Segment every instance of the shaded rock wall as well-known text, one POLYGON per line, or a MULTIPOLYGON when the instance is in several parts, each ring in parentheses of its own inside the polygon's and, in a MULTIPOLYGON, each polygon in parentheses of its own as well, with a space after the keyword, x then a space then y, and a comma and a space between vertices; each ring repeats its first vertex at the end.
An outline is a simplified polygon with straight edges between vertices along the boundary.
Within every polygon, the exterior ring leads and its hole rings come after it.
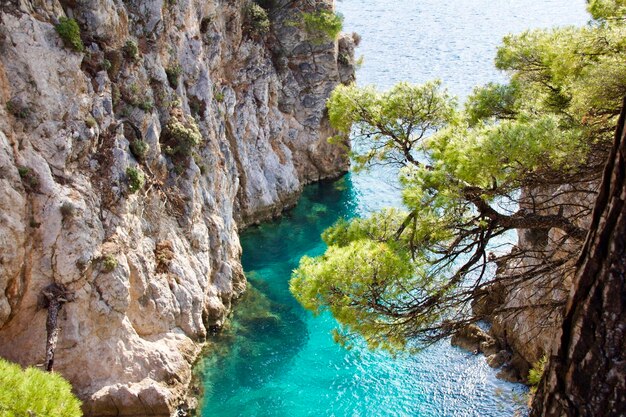
POLYGON ((271 13, 272 31, 263 37, 246 32, 245 1, 195 0, 93 1, 18 0, 0 2, 0 356, 26 365, 44 362, 46 312, 40 306, 40 290, 52 283, 63 284, 76 298, 63 306, 59 318, 61 329, 54 368, 71 380, 89 415, 169 415, 179 406, 191 377, 191 365, 207 332, 221 325, 233 301, 246 287, 240 263, 238 227, 275 215, 294 202, 305 183, 335 176, 348 169, 345 150, 326 144, 332 132, 324 112, 325 99, 336 84, 353 79, 353 40, 345 36, 339 41, 313 45, 297 22, 301 12, 333 7, 332 0, 279 2, 271 13), (54 28, 64 15, 77 20, 86 51, 78 53, 67 46, 54 28), (145 178, 142 188, 133 193, 133 173, 145 178))
MULTIPOLYGON (((473 308, 477 314, 490 316, 491 325, 490 334, 496 340, 498 348, 508 351, 505 367, 501 374, 505 379, 526 381, 529 369, 549 353, 554 342, 560 338, 564 305, 571 290, 574 267, 583 242, 569 238, 564 239, 563 232, 557 229, 541 230, 518 230, 518 242, 512 251, 518 255, 499 265, 496 282, 488 289, 487 294, 474 303, 473 308)), ((589 216, 598 184, 594 182, 582 184, 553 186, 522 190, 521 207, 548 215, 560 212, 575 220, 579 227, 588 228, 589 216)), ((503 363, 493 355, 489 361, 499 366, 503 363)))

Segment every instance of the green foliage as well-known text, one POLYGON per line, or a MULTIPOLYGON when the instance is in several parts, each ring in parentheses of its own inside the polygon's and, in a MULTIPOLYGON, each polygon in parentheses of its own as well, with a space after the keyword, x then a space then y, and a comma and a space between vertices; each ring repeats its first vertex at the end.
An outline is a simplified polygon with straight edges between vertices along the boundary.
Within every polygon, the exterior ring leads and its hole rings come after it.
POLYGON ((338 63, 342 65, 346 66, 350 64, 350 56, 346 53, 339 53, 338 56, 338 63))
POLYGON ((112 84, 111 91, 111 97, 113 106, 116 107, 119 103, 122 97, 122 95, 119 86, 116 84, 112 84))
POLYGON ((29 191, 33 192, 38 191, 40 184, 40 180, 36 172, 30 168, 23 166, 18 166, 18 172, 25 188, 29 191))
POLYGON ((97 125, 97 121, 92 117, 87 117, 85 120, 85 125, 89 128, 95 128, 97 125))
POLYGON ((475 88, 473 93, 467 100, 465 105, 468 121, 470 125, 474 125, 480 121, 489 120, 492 118, 497 119, 510 119, 515 117, 517 113, 516 105, 517 93, 517 88, 515 83, 501 84, 490 83, 481 87, 475 88))
MULTIPOLYGON (((148 112, 154 108, 154 104, 152 100, 146 92, 138 83, 132 82, 124 91, 124 96, 126 101, 131 105, 141 109, 142 110, 148 112)), ((114 102, 117 95, 115 87, 112 91, 114 102)))
POLYGON ((470 185, 488 189, 495 183, 501 187, 500 193, 518 187, 525 181, 524 173, 538 173, 544 171, 559 171, 563 173, 575 170, 584 162, 588 149, 584 136, 579 129, 563 130, 558 117, 554 115, 546 115, 542 117, 519 117, 515 120, 502 120, 499 124, 481 123, 473 127, 463 123, 454 124, 434 135, 425 146, 433 162, 428 169, 414 170, 406 175, 407 181, 420 183, 433 188, 441 189, 450 186, 449 174, 465 186, 470 185))
POLYGON ((140 170, 136 168, 132 167, 128 167, 126 171, 127 179, 128 177, 129 189, 130 193, 134 193, 144 187, 145 181, 145 177, 144 173, 140 170))
POLYGON ((536 388, 539 384, 544 374, 548 359, 545 354, 540 360, 533 364, 532 368, 529 371, 528 378, 528 384, 532 387, 536 388))
POLYGON ((76 208, 71 202, 67 201, 60 206, 60 210, 63 220, 67 220, 73 217, 76 211, 76 208))
POLYGON ((530 117, 545 114, 552 114, 558 117, 563 130, 582 129, 589 135, 605 139, 610 138, 621 106, 621 101, 626 93, 626 70, 621 64, 626 54, 626 25, 613 22, 598 26, 588 26, 583 28, 569 27, 556 29, 527 31, 519 35, 510 35, 505 37, 496 57, 496 66, 511 73, 516 92, 516 110, 530 117))
POLYGON ((343 27, 343 17, 329 10, 321 10, 311 13, 303 13, 302 18, 304 23, 304 27, 306 31, 312 39, 314 44, 322 44, 326 42, 336 40, 343 27))
POLYGON ((114 255, 110 254, 106 254, 102 259, 102 268, 103 268, 105 272, 109 273, 114 271, 117 267, 118 266, 118 262, 114 255))
POLYGON ((164 132, 166 142, 169 148, 170 155, 191 156, 194 149, 203 142, 202 135, 194 119, 190 116, 187 116, 183 119, 172 117, 166 125, 164 132))
POLYGON ((182 67, 178 64, 166 68, 166 74, 168 81, 172 88, 176 89, 177 88, 178 88, 180 76, 182 73, 182 67))
POLYGON ((323 257, 319 258, 304 257, 295 271, 290 286, 291 290, 304 307, 318 314, 327 307, 347 332, 376 335, 367 339, 370 348, 383 348, 393 351, 404 348, 405 340, 398 328, 392 326, 395 322, 392 317, 381 318, 377 310, 389 308, 389 300, 393 300, 404 292, 403 285, 408 285, 412 279, 412 273, 410 265, 410 258, 406 252, 399 250, 388 243, 379 243, 368 240, 357 240, 344 247, 331 246, 323 257), (382 287, 378 285, 377 279, 379 275, 396 277, 393 283, 389 281, 382 287), (341 276, 340 281, 334 278, 341 276))
POLYGON ((611 19, 618 19, 623 18, 626 14, 626 0, 588 0, 588 9, 594 19, 602 20, 611 19))
POLYGON ((26 106, 22 104, 16 99, 8 100, 5 107, 8 113, 9 113, 15 117, 21 119, 27 119, 30 114, 30 109, 26 106))
POLYGON ((71 385, 57 373, 47 373, 34 368, 22 369, 19 365, 10 363, 0 357, 0 415, 4 417, 26 417, 30 416, 47 417, 77 417, 82 415, 81 408, 81 402, 71 393, 71 385))
POLYGON ((84 45, 80 37, 80 29, 77 22, 72 18, 61 17, 58 24, 55 27, 56 31, 63 40, 66 46, 69 47, 75 51, 80 52, 84 52, 84 45))
MULTIPOLYGON (((469 321, 477 321, 469 306, 486 283, 485 272, 496 268, 497 256, 489 254, 491 240, 515 229, 559 229, 565 239, 582 240, 586 231, 576 226, 587 212, 564 214, 563 207, 548 206, 554 216, 543 216, 541 206, 523 207, 513 213, 500 203, 519 204, 520 190, 560 184, 585 183, 600 176, 626 89, 626 20, 609 18, 621 10, 622 2, 595 1, 589 5, 595 17, 605 19, 582 28, 571 27, 531 31, 505 37, 496 57, 496 66, 512 76, 508 84, 490 84, 475 89, 461 112, 438 81, 415 86, 403 82, 383 93, 372 87, 338 86, 327 102, 330 124, 344 135, 353 133, 352 157, 358 170, 377 164, 398 166, 403 198, 407 213, 389 210, 361 219, 339 222, 323 234, 328 250, 318 258, 305 258, 294 272, 290 289, 303 305, 316 314, 328 309, 342 326, 336 337, 342 344, 359 335, 371 346, 395 352, 413 347, 412 341, 426 343, 454 333, 469 321)), ((562 259, 547 269, 552 273, 562 265, 562 259)), ((540 363, 528 380, 538 379, 540 363)), ((536 278, 535 272, 523 272, 517 280, 528 274, 536 278)))
POLYGON ((352 155, 357 171, 377 162, 403 164, 415 160, 421 143, 427 134, 450 123, 456 116, 455 101, 441 86, 439 80, 421 85, 413 85, 406 83, 399 83, 387 92, 379 92, 373 87, 360 88, 355 85, 346 86, 340 85, 332 93, 327 104, 331 126, 346 135, 354 129, 353 141, 355 150, 352 155))
POLYGON ((251 2, 245 6, 244 13, 244 30, 250 37, 262 37, 269 32, 271 25, 269 17, 266 10, 258 4, 251 2))
POLYGON ((22 179, 26 177, 31 171, 30 168, 21 166, 19 167, 18 168, 18 172, 20 176, 22 179))
POLYGON ((220 103, 224 101, 225 96, 223 92, 218 90, 217 88, 214 89, 214 93, 213 95, 215 100, 220 103))
POLYGON ((146 159, 145 158, 150 148, 147 142, 138 139, 134 140, 130 143, 130 149, 132 153, 138 161, 142 161, 146 159))
POLYGON ((124 53, 127 58, 133 61, 137 60, 137 59, 139 55, 139 49, 137 44, 134 40, 130 39, 128 40, 127 40, 123 48, 124 53))

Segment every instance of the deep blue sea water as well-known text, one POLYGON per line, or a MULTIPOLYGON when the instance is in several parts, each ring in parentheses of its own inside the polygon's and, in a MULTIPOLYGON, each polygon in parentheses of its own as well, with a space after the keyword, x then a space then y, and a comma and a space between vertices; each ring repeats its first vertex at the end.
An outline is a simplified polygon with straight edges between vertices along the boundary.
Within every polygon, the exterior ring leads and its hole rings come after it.
MULTIPOLYGON (((483 358, 450 346, 447 342, 428 348, 416 356, 392 358, 385 354, 358 348, 347 351, 334 344, 329 332, 335 326, 331 316, 314 317, 302 309, 287 290, 290 273, 303 255, 316 255, 325 251, 319 235, 339 218, 357 216, 382 207, 401 204, 391 172, 376 170, 368 173, 351 174, 336 182, 325 182, 307 187, 297 207, 279 220, 248 229, 242 233, 243 263, 251 288, 236 307, 231 322, 223 332, 211 339, 207 353, 196 368, 204 389, 201 410, 203 417, 253 416, 258 417, 348 416, 449 417, 509 417, 522 410, 525 387, 498 380, 483 358)), ((360 84, 375 84, 384 89, 402 80, 418 83, 437 77, 462 101, 477 84, 506 79, 492 67, 495 50, 503 35, 528 28, 570 24, 583 24, 587 19, 584 0, 396 0, 338 0, 337 9, 345 16, 345 30, 358 32, 363 38, 359 53, 365 55, 365 63, 357 75, 360 84)))

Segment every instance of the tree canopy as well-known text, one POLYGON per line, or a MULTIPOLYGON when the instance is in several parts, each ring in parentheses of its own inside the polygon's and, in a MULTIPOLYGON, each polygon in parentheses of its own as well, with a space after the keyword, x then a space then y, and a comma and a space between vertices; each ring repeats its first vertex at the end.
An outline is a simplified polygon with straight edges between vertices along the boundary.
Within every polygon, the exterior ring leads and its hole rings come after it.
POLYGON ((364 338, 370 347, 399 352, 446 337, 468 323, 483 318, 468 307, 492 281, 497 264, 530 255, 517 250, 505 253, 497 247, 506 233, 515 229, 545 232, 555 229, 550 248, 559 248, 559 254, 533 253, 540 261, 507 279, 522 280, 572 267, 572 259, 586 234, 584 219, 591 211, 589 203, 564 199, 559 193, 589 191, 600 177, 626 87, 626 28, 622 14, 622 2, 597 1, 588 6, 595 19, 588 26, 529 31, 505 37, 496 57, 496 67, 510 74, 510 83, 477 87, 462 109, 437 80, 419 86, 402 83, 383 93, 373 87, 339 86, 327 101, 331 124, 342 133, 352 132, 355 167, 363 170, 375 164, 398 165, 405 210, 388 209, 364 219, 342 220, 323 234, 327 252, 316 258, 303 258, 291 281, 292 294, 308 309, 316 313, 329 310, 339 322, 338 340, 345 343, 357 336, 364 338), (568 184, 567 190, 534 196, 532 191, 568 184))

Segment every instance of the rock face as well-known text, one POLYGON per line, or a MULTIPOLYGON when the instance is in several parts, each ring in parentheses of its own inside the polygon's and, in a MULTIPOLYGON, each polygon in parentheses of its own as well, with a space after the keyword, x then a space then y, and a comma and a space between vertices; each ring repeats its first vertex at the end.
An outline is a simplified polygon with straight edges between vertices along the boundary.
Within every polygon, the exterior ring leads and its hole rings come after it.
MULTIPOLYGON (((500 358, 492 357, 490 363, 506 366, 502 374, 508 380, 525 382, 531 367, 549 353, 555 341, 560 337, 564 306, 571 288, 575 262, 583 242, 565 237, 558 229, 542 230, 518 230, 518 243, 513 250, 516 256, 500 264, 497 273, 498 279, 473 305, 474 312, 481 316, 487 316, 492 325, 489 333, 496 340, 498 348, 509 351, 511 355, 500 354, 500 358), (516 278, 525 274, 529 274, 522 279, 516 278), (507 361, 501 360, 506 355, 507 361)), ((522 208, 533 209, 544 215, 555 214, 561 209, 567 217, 576 219, 577 226, 588 229, 597 182, 583 184, 554 186, 522 190, 521 201, 522 208)))
POLYGON ((300 22, 302 12, 333 8, 332 2, 277 1, 270 10, 271 30, 266 35, 257 28, 247 0, 50 1, 16 0, 0 3, 0 356, 26 365, 44 362, 46 310, 40 307, 41 290, 52 283, 62 285, 74 296, 59 313, 60 330, 54 368, 72 382, 89 415, 171 415, 179 406, 191 377, 191 366, 207 333, 222 324, 234 298, 246 288, 239 257, 238 227, 275 215, 294 202, 305 183, 342 174, 348 166, 345 150, 325 142, 332 132, 324 112, 325 100, 336 84, 353 80, 353 40, 346 36, 335 42, 310 42, 300 22), (72 50, 72 38, 62 38, 55 27, 65 15, 77 20, 85 52, 72 50))

